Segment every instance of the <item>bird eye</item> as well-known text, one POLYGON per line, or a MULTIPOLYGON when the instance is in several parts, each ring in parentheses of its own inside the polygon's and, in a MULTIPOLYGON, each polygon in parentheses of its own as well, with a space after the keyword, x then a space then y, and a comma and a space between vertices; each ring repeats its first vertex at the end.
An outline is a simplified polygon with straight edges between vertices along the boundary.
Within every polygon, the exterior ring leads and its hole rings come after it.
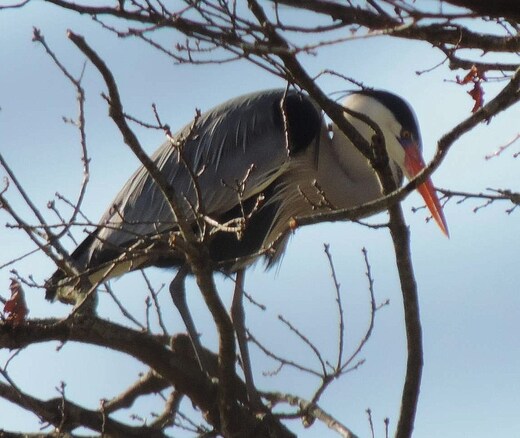
POLYGON ((400 134, 401 138, 401 139, 405 140, 409 140, 413 137, 412 136, 411 132, 405 129, 403 129, 400 134))

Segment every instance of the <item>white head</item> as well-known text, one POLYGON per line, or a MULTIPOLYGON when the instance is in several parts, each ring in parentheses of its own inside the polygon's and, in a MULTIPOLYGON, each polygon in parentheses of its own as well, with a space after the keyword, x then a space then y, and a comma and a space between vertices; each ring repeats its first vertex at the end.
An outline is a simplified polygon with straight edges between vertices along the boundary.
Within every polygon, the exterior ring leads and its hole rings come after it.
MULTIPOLYGON (((397 183, 401 183, 403 174, 410 180, 421 171, 425 166, 422 156, 422 143, 417 120, 413 111, 408 103, 401 98, 389 92, 378 90, 367 90, 353 93, 346 98, 342 103, 344 107, 370 118, 382 131, 392 171, 397 183)), ((434 218, 443 232, 448 235, 447 227, 440 203, 437 197, 432 181, 428 178, 424 183, 418 186, 418 190, 423 197, 434 218)), ((370 144, 375 133, 369 125, 352 115, 345 113, 345 117, 370 144)), ((366 159, 356 165, 370 166, 366 159)), ((341 132, 334 135, 343 135, 341 132)))

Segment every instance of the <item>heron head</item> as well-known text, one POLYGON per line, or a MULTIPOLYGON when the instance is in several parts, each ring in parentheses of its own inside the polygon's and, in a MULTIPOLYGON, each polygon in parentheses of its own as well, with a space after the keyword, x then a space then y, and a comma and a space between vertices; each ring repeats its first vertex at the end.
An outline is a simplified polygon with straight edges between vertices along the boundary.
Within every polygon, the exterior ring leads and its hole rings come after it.
MULTIPOLYGON (((403 173, 409 180, 415 177, 425 166, 424 160, 422 156, 422 143, 418 123, 414 113, 409 104, 400 97, 388 92, 379 90, 365 90, 350 94, 343 102, 344 107, 368 117, 378 126, 383 134, 391 168, 395 179, 400 184, 403 173)), ((448 230, 443 211, 431 179, 427 177, 427 180, 416 188, 422 196, 434 219, 444 234, 448 236, 448 230)), ((374 133, 369 125, 352 115, 346 114, 347 119, 370 143, 374 133)))

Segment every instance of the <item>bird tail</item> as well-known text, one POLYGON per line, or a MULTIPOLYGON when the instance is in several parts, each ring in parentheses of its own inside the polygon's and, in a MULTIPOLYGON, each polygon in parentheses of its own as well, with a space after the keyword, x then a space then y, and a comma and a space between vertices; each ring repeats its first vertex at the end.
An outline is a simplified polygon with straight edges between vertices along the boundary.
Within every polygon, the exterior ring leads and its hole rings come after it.
POLYGON ((54 274, 46 281, 45 288, 46 290, 45 294, 45 298, 50 301, 57 299, 62 302, 69 304, 74 304, 78 302, 78 297, 81 293, 81 288, 79 288, 79 279, 73 282, 66 274, 63 270, 59 269, 54 272, 54 274))
POLYGON ((46 299, 51 301, 58 300, 67 304, 79 304, 91 290, 107 280, 120 276, 127 272, 146 267, 150 264, 150 256, 138 251, 133 254, 128 254, 124 247, 104 246, 100 249, 96 244, 98 231, 96 230, 81 243, 71 255, 70 260, 78 274, 72 276, 59 267, 46 282, 46 299))
MULTIPOLYGON (((76 304, 79 300, 80 296, 83 296, 91 287, 84 281, 80 275, 71 276, 59 267, 46 282, 45 287, 46 291, 45 298, 50 301, 58 300, 68 304, 76 304)), ((71 262, 79 273, 84 272, 87 266, 91 245, 97 235, 97 231, 94 232, 87 236, 71 255, 71 262)))

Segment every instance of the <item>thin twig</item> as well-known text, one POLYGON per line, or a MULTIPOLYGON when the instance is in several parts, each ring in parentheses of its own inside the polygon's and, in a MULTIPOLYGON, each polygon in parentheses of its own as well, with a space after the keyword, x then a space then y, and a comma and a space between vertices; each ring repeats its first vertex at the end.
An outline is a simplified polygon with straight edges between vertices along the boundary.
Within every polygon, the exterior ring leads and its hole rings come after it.
POLYGON ((152 286, 150 281, 144 270, 140 270, 141 273, 145 281, 153 301, 159 325, 164 335, 168 335, 168 331, 164 323, 160 306, 157 297, 160 291, 160 290, 156 292, 152 286))
POLYGON ((278 319, 284 323, 289 329, 292 332, 310 348, 313 352, 316 357, 319 361, 321 365, 322 371, 322 375, 327 375, 327 371, 326 364, 318 348, 310 341, 308 337, 303 334, 292 324, 282 315, 278 315, 278 319))
POLYGON ((249 330, 248 333, 248 340, 255 344, 265 355, 271 358, 276 361, 280 364, 278 369, 276 372, 266 373, 271 375, 276 374, 280 371, 282 367, 287 366, 292 367, 300 371, 308 373, 317 377, 321 377, 322 373, 301 365, 289 359, 286 359, 274 353, 269 349, 264 346, 249 330))
POLYGON ((327 257, 331 274, 333 280, 339 317, 338 332, 339 330, 338 337, 339 341, 338 350, 338 356, 336 364, 336 370, 340 370, 343 360, 344 336, 345 325, 344 322, 344 315, 343 308, 340 291, 340 283, 338 282, 334 265, 330 251, 330 245, 324 243, 324 251, 327 257))
POLYGON ((514 138, 505 144, 501 146, 495 151, 493 153, 489 154, 484 157, 487 161, 498 156, 504 151, 507 149, 517 141, 520 139, 520 133, 518 133, 514 138))
POLYGON ((123 315, 129 320, 137 326, 143 330, 145 330, 146 329, 144 325, 139 322, 136 318, 132 316, 117 297, 108 283, 105 283, 104 286, 106 291, 112 299, 123 315))
POLYGON ((33 41, 36 41, 42 45, 55 64, 72 84, 76 90, 78 106, 78 115, 77 120, 74 124, 77 128, 80 134, 81 158, 83 165, 83 178, 78 197, 74 205, 72 214, 63 230, 53 238, 58 239, 69 231, 70 226, 75 222, 81 208, 86 192, 90 177, 90 159, 88 153, 86 137, 85 102, 85 92, 81 84, 85 67, 85 63, 83 69, 78 79, 72 76, 48 45, 45 40, 39 29, 33 27, 33 41))

